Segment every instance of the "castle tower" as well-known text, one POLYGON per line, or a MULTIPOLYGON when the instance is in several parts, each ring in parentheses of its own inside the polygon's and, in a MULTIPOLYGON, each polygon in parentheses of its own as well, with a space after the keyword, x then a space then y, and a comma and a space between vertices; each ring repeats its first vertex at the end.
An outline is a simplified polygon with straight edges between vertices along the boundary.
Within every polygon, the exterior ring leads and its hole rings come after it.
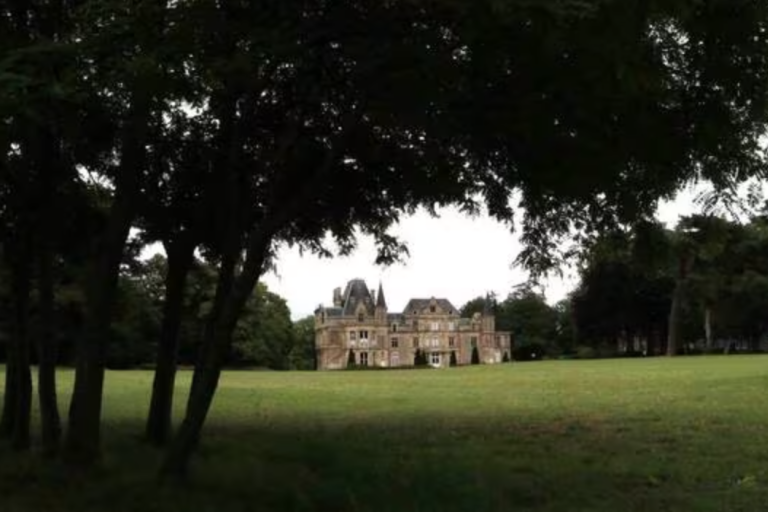
POLYGON ((382 283, 380 281, 378 291, 376 296, 375 319, 377 323, 386 324, 387 320, 387 307, 384 294, 383 289, 382 283))
POLYGON ((484 306, 482 314, 481 327, 482 331, 486 333, 493 333, 495 330, 495 319, 494 306, 493 299, 490 294, 487 294, 485 300, 484 306))

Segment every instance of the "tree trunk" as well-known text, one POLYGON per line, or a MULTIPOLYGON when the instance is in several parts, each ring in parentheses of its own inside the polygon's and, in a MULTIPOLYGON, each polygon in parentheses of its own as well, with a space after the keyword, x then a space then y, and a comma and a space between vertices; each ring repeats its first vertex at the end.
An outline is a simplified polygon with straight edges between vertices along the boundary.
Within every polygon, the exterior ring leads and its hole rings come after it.
POLYGON ((12 342, 7 345, 6 357, 7 361, 5 375, 5 383, 4 400, 2 414, 2 418, 0 418, 0 435, 4 438, 10 438, 13 432, 16 415, 16 409, 15 405, 18 399, 18 390, 16 374, 16 366, 15 343, 12 342))
POLYGON ((182 240, 165 244, 168 265, 165 286, 165 297, 161 330, 151 402, 146 427, 146 439, 155 446, 164 446, 170 437, 172 423, 172 409, 176 370, 177 366, 178 336, 180 328, 187 277, 193 262, 195 245, 191 241, 182 240))
POLYGON ((704 313, 704 322, 705 340, 705 344, 707 351, 711 351, 713 347, 712 331, 711 326, 711 308, 706 305, 704 313))
POLYGON ((61 433, 61 425, 57 399, 56 373, 57 355, 57 343, 55 338, 54 319, 53 255, 49 244, 45 241, 39 248, 40 252, 38 284, 40 307, 40 336, 38 342, 38 394, 40 406, 42 448, 44 456, 53 456, 58 452, 61 433))
POLYGON ((24 250, 13 267, 12 283, 14 310, 14 321, 13 338, 15 362, 14 377, 16 381, 16 394, 14 402, 14 418, 11 436, 11 443, 14 450, 27 450, 30 446, 30 433, 32 382, 30 366, 29 327, 30 268, 29 263, 30 251, 24 250))
POLYGON ((680 341, 682 314, 682 307, 683 295, 685 291, 685 284, 691 267, 693 263, 693 255, 686 252, 681 255, 679 261, 678 275, 675 283, 668 321, 667 356, 676 356, 680 341))
POLYGON ((64 457, 67 462, 77 465, 89 465, 97 461, 100 455, 100 425, 104 376, 105 344, 109 331, 123 253, 136 212, 136 200, 140 190, 139 174, 143 169, 146 156, 145 140, 149 121, 149 97, 143 95, 138 98, 133 97, 132 106, 123 135, 123 155, 116 182, 114 199, 109 212, 104 238, 92 262, 88 290, 86 319, 84 329, 77 346, 77 356, 75 382, 69 410, 69 419, 64 446, 64 457))
POLYGON ((221 325, 207 331, 203 341, 206 348, 205 360, 199 361, 195 369, 192 387, 187 405, 187 410, 183 421, 169 448, 161 468, 161 476, 168 477, 182 477, 186 475, 190 458, 198 444, 201 431, 211 405, 219 381, 224 355, 228 349, 232 332, 227 333, 227 329, 221 325))
POLYGON ((96 267, 92 273, 85 324, 77 348, 77 355, 75 381, 69 412, 69 419, 64 448, 64 455, 67 462, 78 465, 88 465, 96 461, 100 454, 100 424, 104 375, 105 341, 109 333, 112 310, 116 292, 120 265, 132 218, 129 207, 116 198, 116 206, 111 213, 111 220, 108 233, 109 239, 95 263, 96 267))
POLYGON ((679 279, 675 286, 673 293, 668 322, 667 356, 676 356, 679 343, 680 331, 680 326, 682 302, 682 283, 679 279))
POLYGON ((196 366, 185 417, 169 448, 161 469, 161 476, 170 477, 182 477, 186 475, 190 458, 198 444, 201 431, 217 388, 223 362, 230 349, 232 335, 239 317, 263 269, 267 249, 271 243, 271 236, 265 241, 259 241, 258 249, 249 251, 241 273, 235 281, 234 274, 234 256, 222 265, 214 306, 209 317, 199 360, 196 366))

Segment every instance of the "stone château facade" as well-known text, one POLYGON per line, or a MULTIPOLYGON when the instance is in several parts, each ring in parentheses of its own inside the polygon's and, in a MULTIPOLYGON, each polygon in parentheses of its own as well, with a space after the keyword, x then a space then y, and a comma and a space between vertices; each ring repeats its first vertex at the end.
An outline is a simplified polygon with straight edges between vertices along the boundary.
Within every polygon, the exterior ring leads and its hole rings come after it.
POLYGON ((429 364, 436 367, 448 367, 453 352, 459 365, 470 364, 473 348, 477 346, 480 362, 484 364, 498 363, 511 354, 511 333, 495 331, 495 320, 488 303, 486 309, 470 318, 462 318, 457 310, 448 300, 435 298, 410 300, 402 313, 389 313, 381 284, 377 294, 360 279, 354 279, 348 283, 343 293, 341 287, 334 290, 332 307, 319 306, 315 313, 315 341, 318 370, 346 368, 352 350, 356 364, 363 366, 396 367, 413 366, 417 348, 424 352, 429 364))

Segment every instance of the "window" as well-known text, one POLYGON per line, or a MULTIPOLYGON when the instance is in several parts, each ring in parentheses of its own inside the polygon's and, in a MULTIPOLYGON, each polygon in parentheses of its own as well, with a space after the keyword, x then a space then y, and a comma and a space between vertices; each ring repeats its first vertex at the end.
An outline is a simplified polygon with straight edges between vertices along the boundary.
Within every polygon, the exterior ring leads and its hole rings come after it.
POLYGON ((391 340, 391 348, 398 348, 399 344, 399 341, 397 337, 392 337, 391 340))
POLYGON ((419 348, 419 339, 418 337, 414 337, 413 340, 413 348, 419 348))
POLYGON ((455 338, 453 337, 449 337, 448 340, 448 344, 450 348, 456 347, 455 346, 455 338))
POLYGON ((391 327, 391 332, 397 332, 397 324, 392 324, 391 327))
POLYGON ((364 313, 360 312, 362 313, 358 313, 358 322, 364 322, 365 318, 365 317, 364 313))
POLYGON ((356 332, 354 331, 350 331, 349 334, 349 340, 351 341, 355 341, 356 339, 356 332))
POLYGON ((359 339, 362 340, 367 340, 368 338, 368 331, 366 330, 360 330, 359 333, 359 339))
POLYGON ((431 322, 430 327, 432 331, 438 331, 439 329, 439 322, 431 322))
POLYGON ((451 331, 455 330, 455 322, 448 322, 447 325, 447 330, 451 331))
POLYGON ((359 355, 359 364, 362 366, 368 366, 368 353, 366 352, 361 352, 359 355))
POLYGON ((431 307, 430 305, 430 311, 431 313, 435 313, 436 308, 435 307, 433 304, 431 307))
POLYGON ((435 348, 440 346, 440 342, 439 338, 435 337, 432 337, 428 342, 428 346, 435 348))
POLYGON ((470 343, 472 348, 478 347, 477 346, 477 338, 476 336, 472 336, 470 339, 470 343))
POLYGON ((429 357, 430 359, 430 364, 434 366, 439 366, 441 362, 441 358, 439 353, 430 353, 429 357))

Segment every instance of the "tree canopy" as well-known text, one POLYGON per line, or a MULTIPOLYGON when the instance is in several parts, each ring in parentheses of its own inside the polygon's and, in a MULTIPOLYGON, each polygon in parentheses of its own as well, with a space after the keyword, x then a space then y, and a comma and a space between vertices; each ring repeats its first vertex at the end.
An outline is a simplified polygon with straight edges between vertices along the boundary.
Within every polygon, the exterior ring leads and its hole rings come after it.
MULTIPOLYGON (((20 392, 15 423, 22 434, 28 430, 30 381, 28 350, 31 285, 39 281, 43 311, 52 312, 51 288, 65 244, 52 243, 71 221, 68 212, 97 210, 100 227, 88 232, 82 253, 83 318, 76 344, 76 378, 69 411, 64 455, 69 462, 89 464, 99 457, 102 389, 116 319, 136 313, 120 309, 125 256, 136 248, 130 232, 139 228, 145 241, 162 240, 168 251, 156 377, 152 412, 169 418, 186 286, 197 249, 215 266, 215 286, 205 318, 187 411, 165 458, 164 473, 182 474, 198 440, 241 319, 260 276, 273 264, 275 246, 286 242, 327 256, 326 235, 331 232, 343 254, 353 249, 357 230, 374 236, 382 264, 399 258, 406 248, 389 229, 414 208, 454 204, 471 213, 483 205, 496 219, 520 225, 525 248, 518 260, 535 275, 551 269, 562 255, 562 239, 573 234, 577 244, 650 216, 658 200, 694 179, 710 179, 720 190, 765 172, 760 139, 765 133, 768 68, 768 6, 749 0, 606 1, 600 0, 434 2, 351 0, 313 4, 292 0, 258 3, 239 0, 187 2, 87 0, 0 5, 0 239, 4 259, 14 267, 12 396, 20 392), (515 220, 512 197, 518 198, 524 214, 515 220)), ((45 418, 55 418, 54 345, 42 344, 45 362, 40 388, 45 418)))

